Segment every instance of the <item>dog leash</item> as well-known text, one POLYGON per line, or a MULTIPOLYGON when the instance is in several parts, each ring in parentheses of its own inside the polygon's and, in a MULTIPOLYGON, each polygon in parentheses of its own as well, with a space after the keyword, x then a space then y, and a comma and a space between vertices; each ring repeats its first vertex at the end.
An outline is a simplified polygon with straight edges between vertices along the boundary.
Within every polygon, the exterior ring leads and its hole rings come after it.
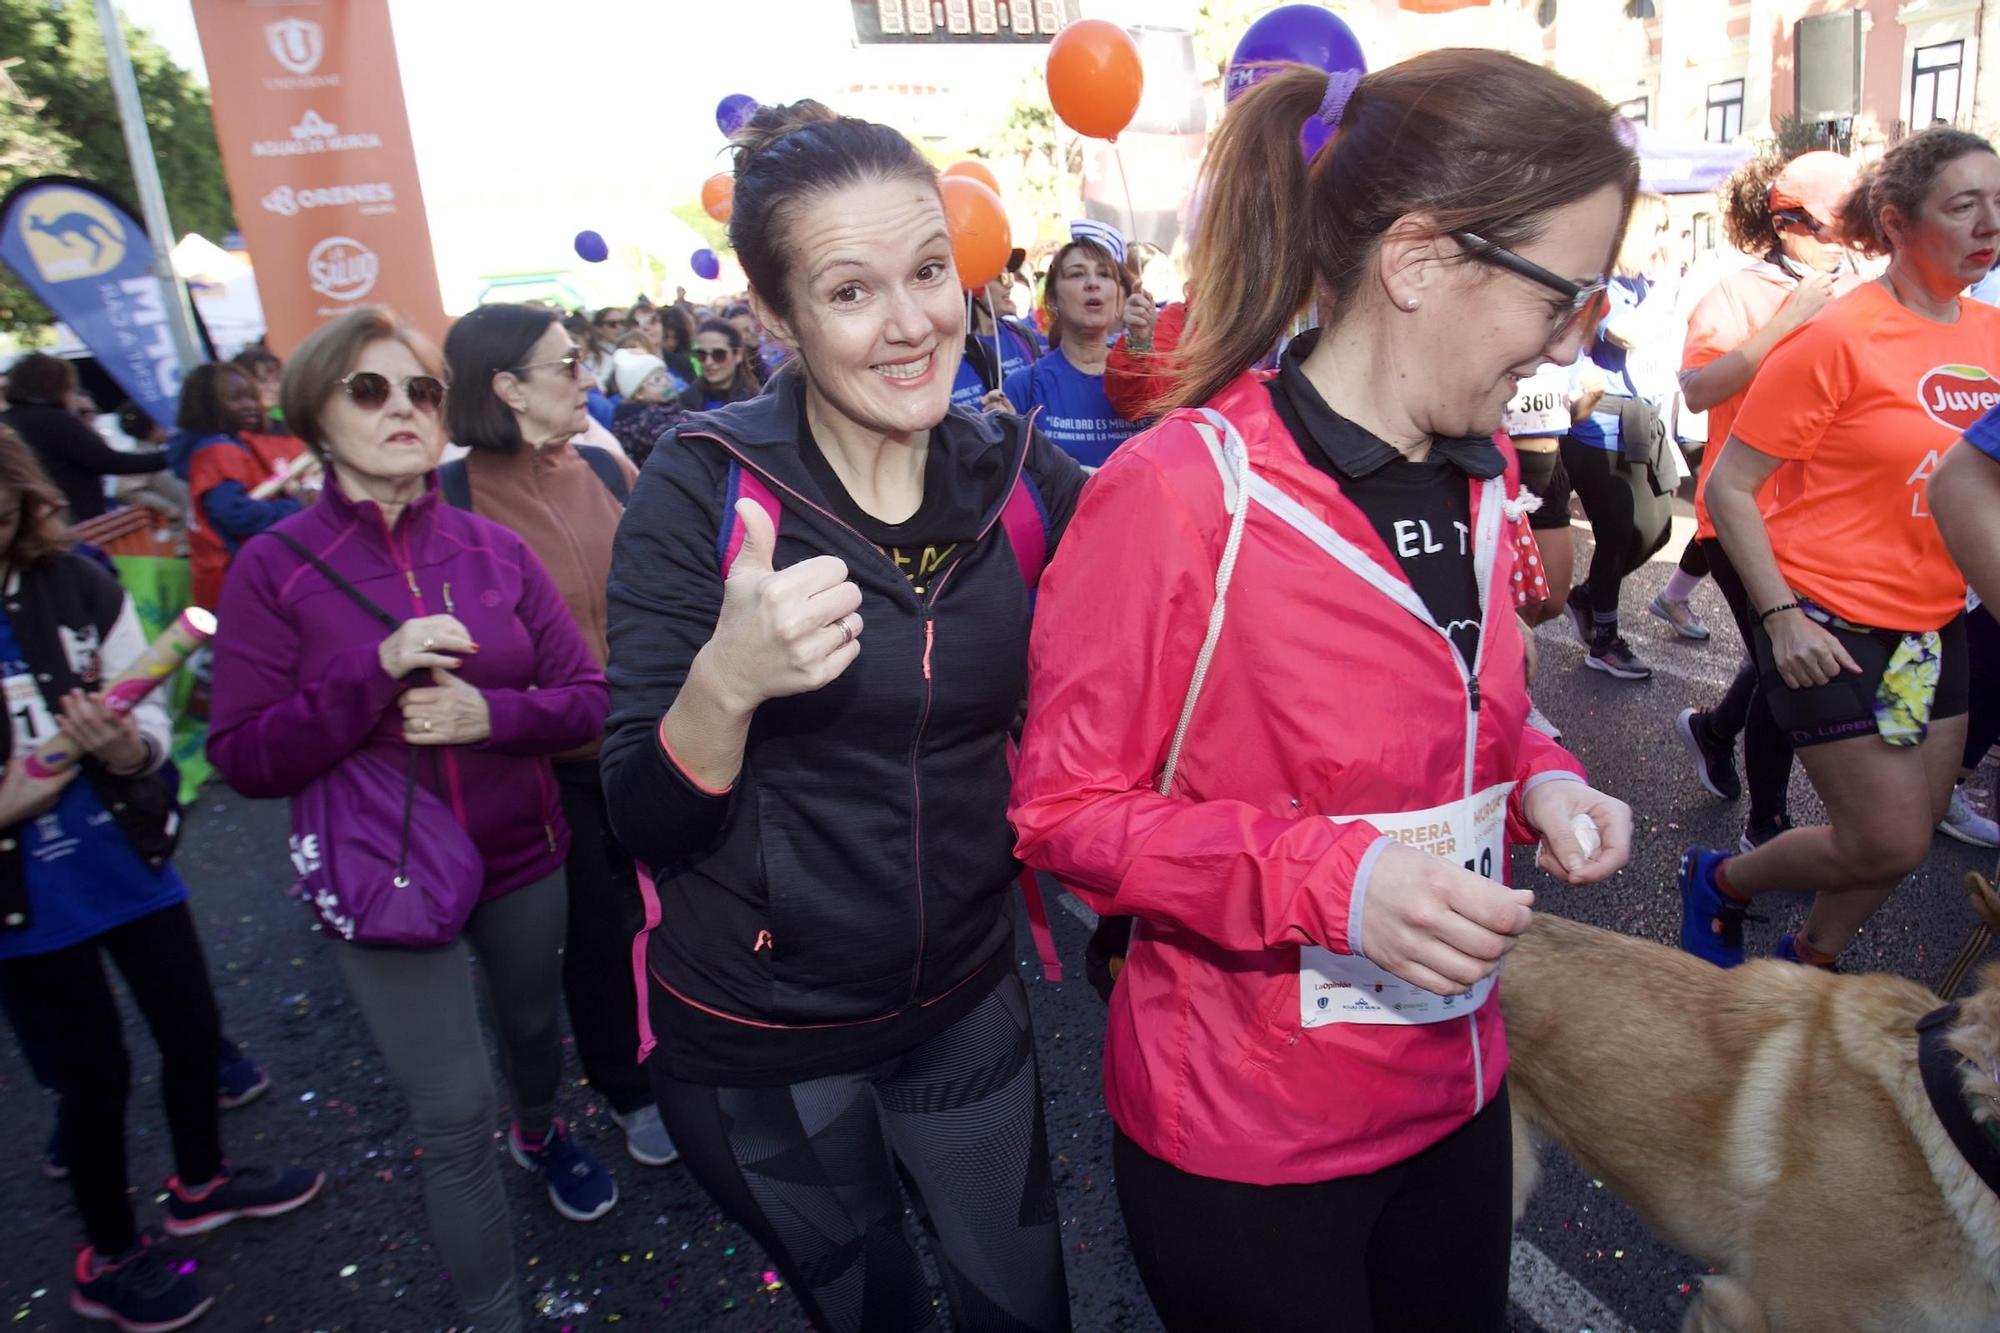
POLYGON ((1987 922, 1983 905, 1994 893, 1993 885, 1983 875, 1973 872, 1966 875, 1966 886, 1979 912, 1979 920, 1935 991, 1946 1002, 1955 1000, 1972 969, 1982 958, 1994 939, 1993 930, 1987 922))

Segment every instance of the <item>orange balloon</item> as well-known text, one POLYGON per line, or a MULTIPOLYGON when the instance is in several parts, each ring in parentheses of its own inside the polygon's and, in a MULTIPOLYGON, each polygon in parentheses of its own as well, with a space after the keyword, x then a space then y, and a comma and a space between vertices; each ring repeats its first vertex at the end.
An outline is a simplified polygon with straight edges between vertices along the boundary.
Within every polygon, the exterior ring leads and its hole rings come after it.
POLYGON ((1003 271, 1012 248, 1010 226, 999 196, 980 182, 961 175, 948 175, 939 180, 958 279, 963 289, 974 290, 993 280, 1003 271))
POLYGON ((1084 136, 1111 140, 1128 126, 1136 114, 1143 91, 1144 74, 1136 43, 1125 30, 1104 19, 1084 19, 1068 25, 1052 40, 1047 59, 1046 81, 1053 110, 1069 127, 1084 136))
POLYGON ((944 169, 942 175, 946 177, 962 177, 977 181, 993 191, 997 197, 1003 193, 997 178, 985 163, 975 159, 967 159, 955 163, 944 169))
POLYGON ((705 212, 717 222, 727 223, 732 215, 734 183, 733 176, 727 173, 718 173, 708 178, 701 187, 701 203, 705 212))

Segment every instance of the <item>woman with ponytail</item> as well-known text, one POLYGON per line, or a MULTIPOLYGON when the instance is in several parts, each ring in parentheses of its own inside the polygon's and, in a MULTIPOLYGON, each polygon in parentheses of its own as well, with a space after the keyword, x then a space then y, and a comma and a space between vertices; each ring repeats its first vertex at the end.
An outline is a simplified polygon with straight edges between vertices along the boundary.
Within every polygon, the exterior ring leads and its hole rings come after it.
POLYGON ((759 1241, 822 1333, 936 1329, 930 1279, 905 1224, 905 1190, 928 1227, 955 1329, 1049 1333, 1070 1327, 1062 1248, 1026 994, 1015 961, 1010 893, 1018 876, 1006 814, 1010 735, 1025 689, 1031 594, 1082 490, 1082 469, 1019 417, 950 407, 967 319, 935 171, 899 132, 804 103, 762 110, 737 138, 731 240, 750 282, 756 322, 793 353, 760 393, 688 419, 653 449, 617 535, 608 587, 612 715, 600 762, 617 836, 652 872, 645 954, 654 1089, 684 1164, 721 1209, 759 1241))
POLYGON ((1606 102, 1556 74, 1498 52, 1446 50, 1359 78, 1290 68, 1235 103, 1208 156, 1174 410, 1097 475, 1041 590, 1030 660, 1030 704, 1012 811, 1024 860, 1059 877, 1099 911, 1137 918, 1130 952, 1113 991, 1104 1065, 1120 1201, 1141 1277, 1168 1328, 1500 1330, 1505 1318, 1511 1211, 1505 1041, 1492 973, 1530 919, 1533 893, 1507 888, 1507 842, 1542 841, 1541 867, 1568 885, 1602 881, 1628 858, 1631 812, 1588 786, 1574 757, 1530 728, 1515 591, 1535 582, 1512 454, 1493 439, 1516 383, 1545 361, 1573 362, 1597 318, 1638 169, 1606 102), (1251 370, 1309 303, 1323 326, 1290 344, 1274 377, 1251 370), (1311 115, 1337 128, 1308 169, 1297 142, 1311 115))
POLYGON ((1830 302, 1770 351, 1730 424, 1727 444, 1709 470, 1705 499, 1721 545, 1747 596, 1762 695, 1826 807, 1828 825, 1785 830, 1746 851, 1690 847, 1681 862, 1682 948, 1726 967, 1742 962, 1748 905, 1766 892, 1813 889, 1816 899, 1803 929, 1775 941, 1775 957, 1828 968, 1905 876, 1923 864, 1934 827, 1948 813, 1967 739, 1971 673, 1966 624, 1966 583, 1932 517, 1927 490, 1940 458, 1980 418, 2000 377, 2000 309, 1961 296, 2000 256, 2000 156, 1986 139, 1941 126, 1913 135, 1865 169, 1837 211, 1837 237, 1859 253, 1889 260, 1883 275, 1830 302))

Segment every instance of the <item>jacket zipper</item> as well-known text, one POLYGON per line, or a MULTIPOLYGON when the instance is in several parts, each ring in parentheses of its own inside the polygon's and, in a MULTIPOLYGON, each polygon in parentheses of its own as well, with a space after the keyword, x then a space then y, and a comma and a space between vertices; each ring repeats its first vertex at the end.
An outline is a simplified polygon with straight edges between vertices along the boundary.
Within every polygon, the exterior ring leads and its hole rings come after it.
MULTIPOLYGON (((921 742, 933 701, 932 654, 935 636, 934 606, 939 595, 959 566, 955 564, 935 581, 927 598, 917 596, 900 568, 894 566, 872 541, 834 514, 752 464, 732 442, 709 432, 688 437, 713 441, 746 469, 845 531, 889 564, 896 574, 893 582, 917 601, 925 632, 921 667, 924 683, 924 698, 911 746, 913 872, 915 876, 917 935, 910 996, 905 1005, 919 1003, 927 932, 921 849, 921 787, 920 762, 921 742)), ((971 543, 975 547, 985 539, 999 522, 1006 502, 1024 469, 1038 411, 1032 411, 1024 420, 1020 451, 1000 504, 971 543)))
MULTIPOLYGON (((1457 647, 1445 636, 1455 664, 1459 666, 1465 685, 1467 700, 1463 791, 1468 810, 1473 793, 1478 729, 1482 700, 1479 678, 1490 637, 1487 621, 1489 590, 1485 581, 1475 578, 1475 584, 1479 602, 1481 631, 1472 664, 1467 668, 1457 647)), ((1485 1108, 1483 1064, 1477 1008, 1468 1013, 1474 1089, 1474 1115, 1485 1108)))
MULTIPOLYGON (((392 558, 404 576, 416 614, 421 617, 429 614, 415 573, 406 538, 404 545, 399 552, 394 535, 379 508, 375 510, 377 519, 382 525, 386 542, 392 558)), ((453 746, 441 747, 448 791, 454 812, 462 827, 469 827, 461 786, 459 769, 453 746)), ((552 830, 550 836, 553 851, 552 830)))

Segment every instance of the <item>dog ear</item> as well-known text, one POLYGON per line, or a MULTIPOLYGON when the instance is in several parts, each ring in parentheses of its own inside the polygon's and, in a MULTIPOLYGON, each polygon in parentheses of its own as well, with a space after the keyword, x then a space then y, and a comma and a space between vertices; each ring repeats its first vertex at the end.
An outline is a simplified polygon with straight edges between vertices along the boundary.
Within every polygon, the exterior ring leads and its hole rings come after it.
POLYGON ((1996 893, 1993 883, 1977 872, 1966 875, 1966 885, 1973 904, 1980 916, 1996 936, 2000 936, 2000 893, 1996 893))

